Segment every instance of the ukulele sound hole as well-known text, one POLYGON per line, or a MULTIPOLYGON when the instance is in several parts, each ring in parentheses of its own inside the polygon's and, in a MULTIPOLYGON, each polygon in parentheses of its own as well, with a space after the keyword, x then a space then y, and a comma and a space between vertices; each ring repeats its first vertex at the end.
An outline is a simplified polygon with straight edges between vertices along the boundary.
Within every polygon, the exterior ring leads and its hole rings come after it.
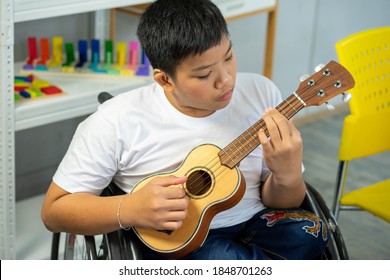
POLYGON ((205 170, 196 170, 192 172, 189 174, 186 184, 186 191, 189 196, 195 198, 202 196, 207 195, 211 189, 213 180, 212 179, 211 175, 205 170))

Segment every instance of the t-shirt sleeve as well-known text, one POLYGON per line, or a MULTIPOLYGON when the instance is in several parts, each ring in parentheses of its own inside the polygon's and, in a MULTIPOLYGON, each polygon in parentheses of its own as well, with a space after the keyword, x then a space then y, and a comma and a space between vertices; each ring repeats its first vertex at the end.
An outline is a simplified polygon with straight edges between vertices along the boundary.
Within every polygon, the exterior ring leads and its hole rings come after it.
POLYGON ((107 186, 116 172, 117 168, 117 146, 116 141, 117 137, 115 128, 107 117, 102 114, 101 112, 97 111, 78 126, 70 145, 52 180, 59 186, 65 190, 72 193, 77 192, 90 192, 99 195, 103 189, 107 186))

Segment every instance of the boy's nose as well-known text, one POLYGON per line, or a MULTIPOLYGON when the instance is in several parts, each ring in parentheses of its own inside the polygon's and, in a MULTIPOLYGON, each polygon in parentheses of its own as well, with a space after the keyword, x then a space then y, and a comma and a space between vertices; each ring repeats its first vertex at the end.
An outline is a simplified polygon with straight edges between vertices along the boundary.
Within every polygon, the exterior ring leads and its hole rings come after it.
POLYGON ((222 88, 223 88, 225 84, 229 81, 230 77, 231 77, 227 71, 223 71, 218 77, 215 82, 215 86, 217 89, 222 88))

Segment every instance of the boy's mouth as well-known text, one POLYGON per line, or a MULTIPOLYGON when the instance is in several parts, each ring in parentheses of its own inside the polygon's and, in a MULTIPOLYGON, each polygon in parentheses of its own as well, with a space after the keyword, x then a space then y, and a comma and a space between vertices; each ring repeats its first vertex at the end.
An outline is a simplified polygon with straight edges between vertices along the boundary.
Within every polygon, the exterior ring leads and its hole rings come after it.
POLYGON ((220 101, 225 101, 229 100, 232 96, 232 90, 229 91, 225 93, 220 97, 217 99, 220 101))

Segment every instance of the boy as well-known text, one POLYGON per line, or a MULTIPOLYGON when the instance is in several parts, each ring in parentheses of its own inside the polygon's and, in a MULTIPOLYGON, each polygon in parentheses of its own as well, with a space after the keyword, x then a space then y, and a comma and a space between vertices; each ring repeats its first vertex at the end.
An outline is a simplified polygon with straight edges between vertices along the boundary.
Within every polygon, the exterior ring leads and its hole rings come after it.
MULTIPOLYGON (((246 181, 246 192, 240 202, 232 208, 220 213, 212 220, 210 232, 204 244, 187 255, 186 259, 309 259, 318 257, 326 245, 326 233, 317 217, 298 208, 304 199, 306 188, 302 175, 302 141, 299 133, 292 123, 273 108, 281 102, 280 93, 273 83, 260 75, 236 73, 236 62, 226 23, 218 8, 210 0, 156 0, 141 17, 137 34, 154 70, 154 84, 119 95, 105 103, 85 121, 79 125, 68 151, 53 178, 42 208, 42 219, 49 230, 89 235, 99 234, 133 226, 141 228, 172 231, 179 228, 187 214, 189 199, 182 188, 169 188, 169 186, 184 184, 188 178, 169 175, 159 176, 139 190, 126 196, 98 197, 112 179, 124 191, 129 193, 140 180, 148 176, 176 169, 194 147, 206 143, 211 143, 223 148, 263 115, 270 137, 261 130, 258 134, 261 146, 257 148, 240 163, 240 169, 246 181), (310 232, 305 229, 315 223, 319 225, 318 232, 310 232)), ((164 258, 145 246, 143 256, 147 259, 164 258)))

